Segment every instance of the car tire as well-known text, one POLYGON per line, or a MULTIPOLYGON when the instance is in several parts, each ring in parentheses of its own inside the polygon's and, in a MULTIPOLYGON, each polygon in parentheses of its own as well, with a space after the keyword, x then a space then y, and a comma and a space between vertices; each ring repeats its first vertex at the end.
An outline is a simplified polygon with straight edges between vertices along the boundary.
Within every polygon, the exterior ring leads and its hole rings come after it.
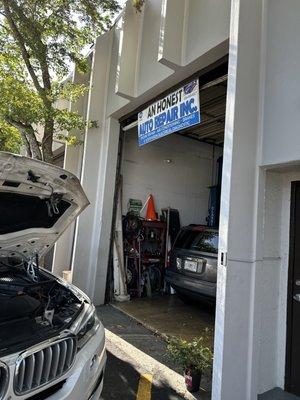
POLYGON ((127 288, 130 289, 134 289, 136 285, 137 277, 137 273, 135 268, 134 265, 129 265, 128 264, 126 273, 127 277, 127 288))

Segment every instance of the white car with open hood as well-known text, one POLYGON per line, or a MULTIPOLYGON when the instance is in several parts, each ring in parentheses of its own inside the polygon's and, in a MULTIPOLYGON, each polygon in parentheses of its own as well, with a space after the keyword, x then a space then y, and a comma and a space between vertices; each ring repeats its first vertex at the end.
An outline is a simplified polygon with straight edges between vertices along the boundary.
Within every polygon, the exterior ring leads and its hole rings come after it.
POLYGON ((0 152, 0 343, 0 400, 26 399, 77 400, 99 399, 103 383, 103 376, 106 360, 104 329, 96 315, 95 308, 83 292, 39 267, 39 260, 57 240, 62 233, 89 203, 77 178, 70 173, 58 167, 16 155, 0 152))

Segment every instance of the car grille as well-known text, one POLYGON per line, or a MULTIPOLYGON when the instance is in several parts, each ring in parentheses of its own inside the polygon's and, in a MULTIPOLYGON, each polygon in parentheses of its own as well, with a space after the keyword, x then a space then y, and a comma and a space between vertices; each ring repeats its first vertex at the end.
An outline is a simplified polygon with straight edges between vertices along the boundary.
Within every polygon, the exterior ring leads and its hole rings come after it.
POLYGON ((17 395, 22 395, 45 385, 61 377, 72 365, 75 357, 76 349, 76 340, 73 338, 65 338, 35 352, 29 353, 24 353, 17 362, 17 365, 15 374, 14 389, 17 395))
POLYGON ((8 383, 8 373, 7 368, 3 365, 0 364, 0 399, 2 399, 4 395, 6 388, 6 387, 8 383))

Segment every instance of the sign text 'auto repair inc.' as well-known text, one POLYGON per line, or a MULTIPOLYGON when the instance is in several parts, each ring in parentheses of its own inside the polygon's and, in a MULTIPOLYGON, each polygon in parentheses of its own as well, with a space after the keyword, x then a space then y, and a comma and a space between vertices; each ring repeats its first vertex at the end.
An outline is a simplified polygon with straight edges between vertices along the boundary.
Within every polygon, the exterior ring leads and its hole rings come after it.
POLYGON ((200 115, 199 98, 199 85, 198 80, 194 80, 154 103, 138 114, 138 140, 140 146, 144 145, 157 139, 178 131, 200 123, 201 119, 200 115))

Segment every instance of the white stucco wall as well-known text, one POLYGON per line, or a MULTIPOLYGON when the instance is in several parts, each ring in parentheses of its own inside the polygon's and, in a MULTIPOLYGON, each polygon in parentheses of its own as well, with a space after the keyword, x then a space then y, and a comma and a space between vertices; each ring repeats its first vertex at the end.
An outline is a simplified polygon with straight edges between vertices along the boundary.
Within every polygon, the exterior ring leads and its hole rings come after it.
POLYGON ((292 166, 279 169, 269 170, 266 173, 264 196, 263 245, 263 262, 258 272, 259 282, 256 292, 260 302, 260 307, 257 311, 259 322, 259 340, 257 344, 259 353, 258 368, 259 381, 258 392, 262 393, 273 387, 279 387, 284 388, 285 372, 287 305, 287 297, 289 254, 290 216, 291 182, 300 180, 300 167, 292 166))
POLYGON ((215 368, 213 390, 213 399, 256 399, 258 394, 278 386, 284 388, 286 332, 287 268, 288 263, 290 182, 292 178, 289 172, 267 173, 259 166, 292 164, 300 160, 299 109, 298 72, 299 58, 298 43, 299 29, 298 18, 300 9, 298 1, 281 2, 274 0, 259 1, 233 0, 231 16, 230 55, 224 157, 221 220, 221 250, 228 253, 228 265, 219 267, 215 351, 215 368), (240 306, 235 309, 235 302, 240 306))
POLYGON ((264 253, 263 267, 260 274, 262 285, 259 292, 261 301, 260 318, 260 331, 259 384, 258 388, 259 392, 263 392, 274 386, 284 387, 285 379, 286 319, 288 270, 290 215, 291 181, 300 179, 299 167, 292 165, 300 162, 300 137, 299 133, 300 117, 300 97, 298 88, 300 83, 298 67, 300 61, 298 36, 300 32, 299 28, 300 2, 293 0, 282 2, 270 0, 264 2, 263 15, 261 73, 261 145, 258 162, 264 166, 277 165, 282 167, 278 170, 267 173, 265 194, 266 198, 265 216, 264 253))
POLYGON ((300 60, 299 55, 299 27, 298 18, 300 11, 300 5, 299 1, 289 0, 283 3, 275 0, 263 1, 261 12, 262 20, 260 56, 261 68, 260 72, 259 111, 260 115, 258 130, 259 137, 258 154, 258 163, 264 167, 272 165, 282 166, 277 170, 269 170, 266 175, 264 189, 264 211, 262 217, 264 222, 262 231, 263 253, 262 265, 257 270, 257 284, 255 294, 260 306, 256 308, 257 320, 258 353, 257 364, 258 369, 257 390, 260 394, 276 386, 284 388, 285 378, 286 318, 288 269, 290 214, 291 180, 300 180, 300 175, 295 164, 299 163, 300 158, 299 111, 300 97, 298 89, 299 83, 298 65, 300 60))
POLYGON ((123 151, 123 165, 122 169, 123 181, 123 213, 126 212, 129 198, 140 199, 144 204, 149 194, 153 194, 156 210, 160 214, 162 208, 171 207, 179 210, 182 226, 194 223, 205 224, 208 213, 209 187, 215 183, 217 164, 216 160, 222 153, 222 149, 174 134, 139 148, 137 141, 137 129, 125 132, 125 141, 123 151), (170 163, 165 162, 169 159, 170 163))
POLYGON ((230 18, 230 0, 225 0, 221 2, 218 0, 191 0, 188 9, 188 21, 186 29, 186 36, 185 53, 186 61, 189 62, 193 61, 195 52, 199 54, 203 54, 207 52, 211 49, 219 45, 223 41, 227 39, 228 31, 228 22, 230 18), (210 25, 213 20, 213 26, 210 25))
POLYGON ((256 294, 259 300, 260 306, 257 310, 257 315, 259 331, 259 340, 257 344, 259 356, 258 363, 258 374, 259 378, 258 387, 258 392, 262 393, 276 386, 281 386, 277 378, 278 334, 277 330, 278 322, 279 300, 279 288, 281 265, 281 251, 280 247, 281 239, 281 220, 282 198, 281 175, 276 173, 267 173, 265 182, 264 209, 263 226, 264 226, 262 238, 263 252, 262 262, 257 272, 258 276, 258 284, 256 290, 256 294))
POLYGON ((109 90, 107 114, 121 117, 132 111, 170 87, 220 59, 228 53, 228 44, 230 9, 230 1, 214 0, 214 6, 218 11, 216 16, 208 2, 202 2, 200 8, 197 0, 147 0, 141 13, 132 12, 132 6, 129 1, 123 13, 113 30, 113 41, 111 51, 111 69, 109 77, 109 90))
MULTIPOLYGON (((52 272, 62 277, 64 270, 71 270, 72 262, 74 235, 76 222, 73 222, 59 239, 55 246, 52 267, 52 272)), ((83 151, 83 143, 73 146, 65 146, 64 168, 74 174, 80 179, 81 174, 83 151)), ((72 111, 77 112, 85 118, 87 115, 87 108, 88 94, 86 93, 75 102, 73 103, 67 102, 69 103, 64 102, 61 106, 69 109, 72 111)), ((88 85, 89 79, 89 73, 83 74, 80 73, 75 69, 70 80, 74 83, 88 85)), ((84 137, 82 136, 82 132, 78 131, 72 133, 77 136, 80 141, 83 141, 84 137)))
POLYGON ((172 70, 158 62, 157 63, 158 54, 160 31, 162 6, 163 0, 155 0, 151 1, 147 1, 143 11, 143 30, 141 35, 140 52, 138 71, 138 93, 140 94, 145 92, 172 74, 172 70))
POLYGON ((265 35, 265 59, 263 67, 265 71, 264 124, 264 129, 262 159, 262 164, 266 165, 282 163, 300 159, 300 94, 299 90, 300 82, 299 68, 300 60, 300 26, 299 22, 300 8, 300 2, 297 0, 289 0, 281 1, 271 0, 264 2, 266 10, 265 35))
POLYGON ((97 39, 94 52, 87 109, 87 118, 98 121, 98 127, 86 130, 81 176, 82 184, 89 198, 91 205, 79 218, 75 235, 75 244, 72 263, 73 281, 90 295, 97 304, 102 304, 104 299, 109 251, 115 175, 118 148, 119 128, 118 119, 129 113, 191 75, 226 56, 228 49, 229 19, 229 0, 213 0, 218 10, 218 24, 215 24, 215 16, 212 8, 203 2, 201 9, 196 1, 147 0, 141 15, 132 10, 132 1, 128 1, 124 11, 120 16, 112 30, 97 39), (180 56, 174 62, 168 63, 171 50, 180 56), (175 42, 172 33, 178 29, 178 21, 181 27, 180 32, 175 42), (188 31, 196 40, 189 41, 188 31), (209 34, 210 29, 214 32, 212 41, 209 34), (184 51, 188 40, 188 52, 184 51), (201 25, 195 13, 201 18, 201 25), (177 19, 169 18, 177 14, 177 19))
POLYGON ((286 296, 289 213, 290 180, 300 175, 286 172, 266 173, 260 166, 289 163, 300 160, 300 120, 299 70, 300 58, 299 46, 300 29, 299 25, 300 5, 299 0, 209 0, 147 0, 142 14, 135 15, 128 1, 126 10, 112 30, 98 39, 95 47, 87 113, 88 117, 99 122, 97 128, 87 129, 81 177, 83 186, 89 197, 91 205, 80 218, 77 226, 73 264, 74 282, 89 294, 97 304, 103 304, 106 281, 119 131, 118 120, 194 73, 207 67, 227 54, 230 36, 230 53, 223 174, 220 248, 229 258, 222 266, 219 259, 213 387, 212 400, 256 400, 257 394, 284 384, 286 296), (231 28, 229 32, 229 15, 231 15, 231 28))
POLYGON ((261 380, 258 369, 260 330, 259 310, 261 307, 259 271, 263 263, 262 246, 264 184, 264 173, 258 167, 258 151, 260 143, 260 99, 261 93, 260 82, 261 72, 260 68, 262 19, 262 1, 232 0, 227 100, 222 189, 219 251, 220 249, 217 288, 215 349, 212 400, 229 400, 234 399, 253 400, 257 399, 258 388, 261 380))

